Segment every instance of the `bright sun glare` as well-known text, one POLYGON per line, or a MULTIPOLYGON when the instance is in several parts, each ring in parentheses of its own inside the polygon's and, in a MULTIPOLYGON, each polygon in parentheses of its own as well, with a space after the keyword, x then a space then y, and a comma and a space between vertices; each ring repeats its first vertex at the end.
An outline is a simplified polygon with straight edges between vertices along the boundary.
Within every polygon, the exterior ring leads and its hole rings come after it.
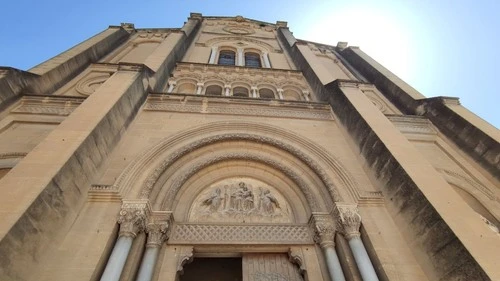
POLYGON ((339 9, 333 9, 328 14, 316 15, 311 20, 315 22, 314 26, 307 31, 307 35, 303 37, 313 41, 335 45, 339 41, 347 41, 350 46, 358 46, 365 52, 401 78, 410 80, 414 74, 412 72, 415 55, 412 46, 412 39, 409 31, 405 30, 405 26, 397 16, 377 8, 371 7, 350 5, 339 9), (325 34, 330 34, 328 41, 325 43, 325 34))

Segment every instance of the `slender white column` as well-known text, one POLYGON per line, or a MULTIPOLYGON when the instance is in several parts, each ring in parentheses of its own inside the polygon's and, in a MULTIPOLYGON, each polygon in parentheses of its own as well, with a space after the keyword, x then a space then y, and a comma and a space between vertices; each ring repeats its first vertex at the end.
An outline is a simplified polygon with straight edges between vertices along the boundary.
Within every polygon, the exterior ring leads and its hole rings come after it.
POLYGON ((152 279, 160 248, 158 247, 147 247, 142 260, 137 279, 135 280, 140 281, 149 281, 152 279))
POLYGON ((371 261, 360 237, 353 237, 348 241, 354 257, 360 271, 362 277, 364 281, 377 281, 379 280, 377 276, 371 261))
POLYGON ((201 95, 203 88, 204 84, 202 83, 197 83, 197 90, 196 94, 199 95, 201 95))
POLYGON ((225 85, 225 96, 230 96, 231 86, 229 85, 225 85))
POLYGON ((342 270, 338 256, 333 245, 332 246, 324 247, 323 250, 325 257, 328 269, 330 276, 333 281, 344 281, 346 280, 344 276, 343 270, 342 270))
POLYGON ((310 101, 310 96, 309 98, 310 94, 309 91, 305 90, 302 91, 304 97, 306 101, 310 101))
POLYGON ((263 52, 263 54, 264 68, 271 68, 270 62, 269 59, 268 54, 267 52, 263 52))
POLYGON ((134 239, 137 235, 138 232, 144 229, 146 215, 145 208, 137 208, 138 203, 132 206, 134 207, 129 207, 124 203, 117 222, 120 224, 120 228, 119 237, 115 244, 111 255, 101 278, 100 281, 119 281, 122 272, 134 239))
POLYGON ((243 48, 238 48, 237 51, 237 64, 238 66, 242 66, 246 65, 244 63, 243 51, 243 48))
POLYGON ((336 203, 335 211, 341 226, 342 226, 342 231, 349 244, 360 273, 364 281, 377 281, 379 280, 376 274, 375 270, 361 239, 359 229, 361 225, 361 218, 356 204, 336 203))
POLYGON ((315 230, 315 241, 319 244, 323 251, 329 274, 332 281, 346 281, 339 259, 335 250, 334 238, 336 230, 336 226, 333 222, 331 215, 327 213, 313 213, 310 220, 310 224, 312 225, 315 230))
POLYGON ((167 91, 167 93, 172 93, 176 85, 176 83, 177 82, 173 81, 169 83, 169 87, 167 91))
POLYGON ((111 255, 109 259, 104 272, 100 280, 103 281, 108 281, 119 280, 121 274, 127 258, 134 238, 129 236, 120 236, 116 242, 111 255))
POLYGON ((252 96, 253 98, 257 98, 257 89, 259 88, 255 87, 251 87, 252 92, 252 96))
POLYGON ((137 281, 151 281, 153 276, 159 253, 161 247, 163 243, 167 238, 167 233, 169 222, 167 221, 161 221, 157 222, 153 221, 147 224, 146 230, 148 234, 146 249, 142 260, 137 279, 137 281))
POLYGON ((218 47, 217 46, 213 46, 211 50, 211 52, 209 60, 209 64, 216 64, 216 60, 218 51, 218 47))
POLYGON ((283 100, 284 99, 283 95, 283 91, 285 90, 281 89, 277 89, 277 94, 278 92, 279 99, 283 100))

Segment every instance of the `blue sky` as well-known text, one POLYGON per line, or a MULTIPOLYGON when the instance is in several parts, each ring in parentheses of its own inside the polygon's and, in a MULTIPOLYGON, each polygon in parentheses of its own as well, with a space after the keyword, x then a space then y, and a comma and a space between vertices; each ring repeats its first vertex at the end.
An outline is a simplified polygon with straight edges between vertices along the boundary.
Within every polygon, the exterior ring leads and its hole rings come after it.
POLYGON ((287 21, 291 30, 297 38, 334 45, 339 41, 348 41, 350 45, 356 45, 426 96, 452 96, 459 97, 463 105, 498 128, 500 127, 500 94, 496 84, 500 79, 500 52, 498 48, 500 41, 500 1, 491 0, 463 1, 440 0, 400 1, 334 1, 320 0, 299 1, 295 0, 281 1, 242 1, 178 0, 174 1, 88 0, 84 1, 34 0, 4 1, 0 14, 0 65, 26 70, 52 57, 112 25, 118 25, 122 22, 133 22, 137 28, 156 27, 181 27, 190 12, 200 12, 205 15, 228 16, 241 15, 245 17, 271 22, 279 20, 287 21))

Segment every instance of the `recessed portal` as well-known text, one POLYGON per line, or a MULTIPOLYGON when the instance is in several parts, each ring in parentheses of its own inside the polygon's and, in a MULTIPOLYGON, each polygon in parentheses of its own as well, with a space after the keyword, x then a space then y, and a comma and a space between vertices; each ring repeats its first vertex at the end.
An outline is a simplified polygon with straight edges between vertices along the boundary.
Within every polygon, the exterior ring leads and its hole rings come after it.
POLYGON ((184 266, 184 274, 180 277, 180 281, 197 281, 206 280, 229 281, 242 281, 242 258, 195 258, 193 262, 184 266))

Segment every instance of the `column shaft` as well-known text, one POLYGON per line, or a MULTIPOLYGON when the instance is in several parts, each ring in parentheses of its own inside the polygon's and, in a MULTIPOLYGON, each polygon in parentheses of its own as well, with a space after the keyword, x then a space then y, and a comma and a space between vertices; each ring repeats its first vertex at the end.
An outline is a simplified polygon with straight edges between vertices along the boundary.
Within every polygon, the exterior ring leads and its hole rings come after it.
POLYGON ((323 247, 323 249, 329 273, 332 281, 344 281, 347 279, 345 279, 343 271, 341 267, 340 262, 334 247, 333 246, 323 247))
POLYGON ((120 236, 117 241, 114 247, 103 274, 100 280, 103 281, 118 281, 121 275, 131 247, 132 246, 133 238, 129 236, 120 236))
POLYGON ((217 46, 213 46, 211 52, 209 60, 209 64, 214 64, 216 63, 216 59, 218 50, 218 47, 217 46))
POLYGON ((353 253, 354 258, 358 266, 360 272, 364 281, 377 281, 379 280, 377 276, 372 263, 369 257, 362 241, 359 237, 354 237, 349 240, 349 244, 351 249, 353 253))
POLYGON ((264 66, 265 68, 269 68, 271 67, 268 55, 268 53, 266 52, 263 53, 264 66))
POLYGON ((244 61, 243 50, 242 48, 238 48, 237 51, 237 65, 239 66, 243 66, 245 65, 244 61))
POLYGON ((153 246, 155 247, 147 247, 142 261, 138 275, 137 281, 148 281, 152 280, 153 275, 158 256, 159 252, 159 247, 153 246))

